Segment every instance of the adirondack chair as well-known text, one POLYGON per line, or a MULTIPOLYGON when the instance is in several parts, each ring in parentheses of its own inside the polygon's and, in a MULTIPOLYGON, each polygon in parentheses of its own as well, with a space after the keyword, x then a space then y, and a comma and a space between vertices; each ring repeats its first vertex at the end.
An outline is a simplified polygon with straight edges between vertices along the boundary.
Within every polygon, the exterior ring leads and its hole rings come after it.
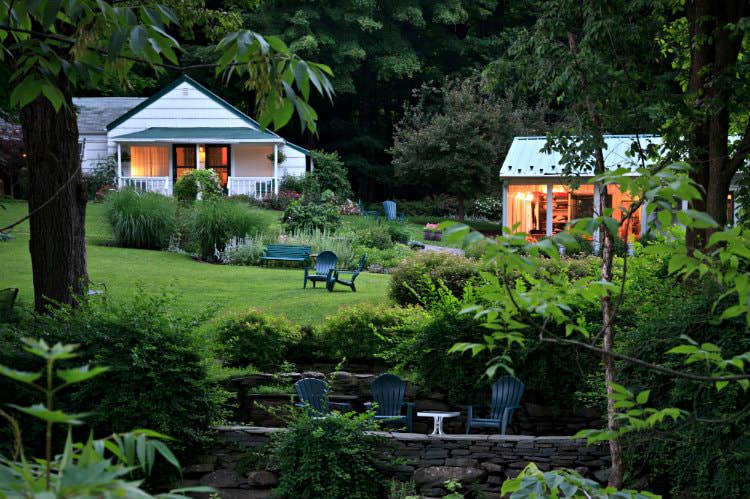
POLYGON ((366 252, 361 259, 357 268, 354 270, 334 269, 332 277, 327 284, 327 291, 332 292, 337 283, 350 287, 353 292, 356 292, 355 281, 356 277, 362 272, 366 264, 367 258, 366 252), (341 278, 342 274, 352 276, 348 279, 341 278))
POLYGON ((6 317, 10 316, 13 311, 14 306, 19 292, 19 288, 6 288, 1 290, 0 291, 0 318, 6 317))
POLYGON ((383 203, 384 213, 386 220, 391 221, 395 221, 397 218, 397 212, 396 203, 393 201, 384 201, 383 203))
POLYGON ((307 408, 312 415, 320 417, 330 413, 331 408, 345 412, 350 409, 350 405, 346 403, 339 403, 329 402, 328 397, 329 388, 327 382, 314 378, 303 378, 295 383, 295 388, 300 401, 294 405, 298 407, 307 408))
POLYGON ((408 433, 413 432, 412 419, 414 404, 403 401, 406 389, 406 382, 396 375, 389 373, 385 373, 374 379, 371 385, 374 402, 369 402, 364 404, 366 409, 370 409, 375 403, 375 419, 388 424, 400 424, 405 423, 408 433), (406 406, 406 415, 402 415, 402 409, 406 406))
POLYGON ((525 386, 519 379, 511 376, 504 376, 492 385, 492 395, 489 414, 489 418, 477 418, 474 414, 474 406, 468 406, 467 411, 467 421, 466 434, 469 434, 472 427, 482 427, 497 428, 501 435, 505 435, 507 427, 511 422, 514 411, 520 408, 520 402, 525 386))
POLYGON ((311 281, 313 284, 314 289, 317 282, 326 282, 326 286, 328 287, 333 275, 338 259, 337 255, 331 251, 323 251, 317 255, 314 267, 305 267, 304 272, 305 272, 304 277, 303 288, 306 288, 307 282, 311 281), (310 272, 314 270, 314 273, 310 272))

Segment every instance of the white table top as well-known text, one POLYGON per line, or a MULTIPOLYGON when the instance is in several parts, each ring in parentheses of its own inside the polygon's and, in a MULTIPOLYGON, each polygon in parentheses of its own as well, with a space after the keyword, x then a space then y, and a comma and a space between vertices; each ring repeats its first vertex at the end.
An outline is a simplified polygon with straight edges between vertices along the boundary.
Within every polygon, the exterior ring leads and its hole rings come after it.
POLYGON ((455 412, 433 411, 421 411, 416 413, 418 417, 456 417, 460 416, 460 412, 455 412))

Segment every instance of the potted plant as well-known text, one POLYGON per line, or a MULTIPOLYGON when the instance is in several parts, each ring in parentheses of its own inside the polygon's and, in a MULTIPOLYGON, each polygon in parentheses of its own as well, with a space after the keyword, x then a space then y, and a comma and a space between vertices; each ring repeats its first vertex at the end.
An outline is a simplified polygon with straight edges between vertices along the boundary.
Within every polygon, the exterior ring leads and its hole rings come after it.
POLYGON ((427 240, 439 241, 442 237, 442 231, 437 224, 428 223, 424 227, 424 239, 427 240))

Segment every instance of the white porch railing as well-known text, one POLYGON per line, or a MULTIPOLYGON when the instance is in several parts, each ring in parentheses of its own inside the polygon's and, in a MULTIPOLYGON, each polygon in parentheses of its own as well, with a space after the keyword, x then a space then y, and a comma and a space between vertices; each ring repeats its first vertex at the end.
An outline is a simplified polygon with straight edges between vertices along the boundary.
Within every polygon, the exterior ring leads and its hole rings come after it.
POLYGON ((228 193, 230 196, 235 195, 245 195, 260 199, 264 197, 268 194, 272 194, 276 191, 274 189, 275 183, 273 177, 240 177, 230 176, 228 180, 228 193))
POLYGON ((143 191, 154 192, 165 195, 170 195, 171 191, 169 177, 120 177, 120 188, 124 188, 129 187, 134 189, 143 191))

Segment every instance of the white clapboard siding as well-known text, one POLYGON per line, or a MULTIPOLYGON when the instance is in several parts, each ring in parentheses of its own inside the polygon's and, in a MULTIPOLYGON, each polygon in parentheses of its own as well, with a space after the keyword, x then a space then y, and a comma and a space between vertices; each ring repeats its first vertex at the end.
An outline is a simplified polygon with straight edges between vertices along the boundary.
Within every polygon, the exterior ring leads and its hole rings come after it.
POLYGON ((258 128, 204 94, 188 82, 184 82, 147 106, 116 127, 109 131, 110 138, 147 129, 153 127, 238 127, 258 129, 258 128))
POLYGON ((280 149, 285 157, 284 162, 279 165, 279 175, 281 176, 285 175, 304 176, 306 169, 306 156, 301 152, 287 145, 285 145, 280 149))
POLYGON ((107 158, 109 154, 107 142, 107 138, 105 134, 87 134, 85 135, 80 135, 79 141, 84 144, 83 158, 82 163, 82 170, 85 172, 92 170, 99 162, 107 158))

